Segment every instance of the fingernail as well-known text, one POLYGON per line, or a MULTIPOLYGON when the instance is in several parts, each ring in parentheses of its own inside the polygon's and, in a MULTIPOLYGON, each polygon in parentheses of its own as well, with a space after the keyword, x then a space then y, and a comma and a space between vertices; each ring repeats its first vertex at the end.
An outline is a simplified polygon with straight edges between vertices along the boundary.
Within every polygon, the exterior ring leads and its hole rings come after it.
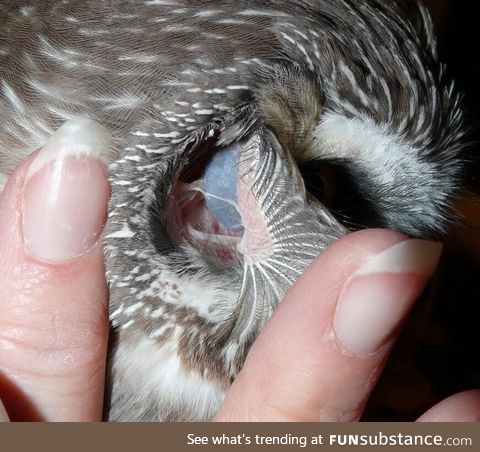
POLYGON ((336 339, 344 349, 355 355, 364 356, 374 354, 391 338, 432 275, 438 263, 442 248, 442 244, 421 240, 407 240, 382 251, 367 262, 352 275, 347 282, 341 293, 337 306, 333 326, 336 339))
POLYGON ((100 157, 109 151, 111 136, 103 126, 89 119, 79 118, 67 122, 56 132, 33 160, 28 170, 24 185, 23 196, 23 234, 26 250, 31 256, 40 260, 56 262, 69 260, 87 252, 97 243, 106 221, 106 208, 110 192, 104 164, 100 161, 100 157))
POLYGON ((0 422, 9 422, 9 418, 7 413, 1 400, 0 398, 0 422))

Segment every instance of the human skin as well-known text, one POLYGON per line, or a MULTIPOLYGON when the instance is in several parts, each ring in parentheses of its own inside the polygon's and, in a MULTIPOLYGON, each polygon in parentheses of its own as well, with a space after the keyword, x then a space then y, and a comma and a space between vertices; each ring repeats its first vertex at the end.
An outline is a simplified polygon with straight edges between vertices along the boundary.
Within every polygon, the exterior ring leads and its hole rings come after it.
MULTIPOLYGON (((106 170, 93 151, 71 152, 67 150, 56 159, 46 158, 41 149, 22 162, 8 180, 0 200, 0 396, 5 407, 4 419, 16 420, 71 421, 99 421, 102 415, 108 332, 108 291, 105 281, 101 241, 109 195, 106 170)), ((350 234, 336 242, 314 261, 291 289, 253 346, 217 417, 216 421, 354 421, 360 418, 366 401, 380 374, 403 321, 435 269, 442 248, 438 244, 411 239, 401 234, 385 230, 368 230, 350 234)), ((447 399, 421 416, 420 421, 480 421, 480 391, 469 391, 447 399)))

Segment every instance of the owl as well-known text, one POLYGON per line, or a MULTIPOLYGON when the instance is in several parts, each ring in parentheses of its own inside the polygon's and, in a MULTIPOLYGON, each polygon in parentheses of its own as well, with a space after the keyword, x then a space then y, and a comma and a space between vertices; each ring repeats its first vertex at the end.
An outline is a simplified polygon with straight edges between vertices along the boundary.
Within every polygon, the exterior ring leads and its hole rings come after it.
POLYGON ((436 41, 426 7, 412 0, 204 0, 128 0, 119 2, 91 0, 9 0, 0 5, 0 172, 5 178, 30 150, 40 147, 61 124, 72 118, 91 118, 106 127, 113 137, 113 150, 105 156, 112 190, 105 243, 107 278, 110 290, 111 349, 107 420, 196 421, 212 419, 259 332, 294 281, 329 244, 353 229, 384 226, 417 237, 430 237, 446 230, 453 200, 462 186, 464 121, 460 99, 437 57, 436 41))

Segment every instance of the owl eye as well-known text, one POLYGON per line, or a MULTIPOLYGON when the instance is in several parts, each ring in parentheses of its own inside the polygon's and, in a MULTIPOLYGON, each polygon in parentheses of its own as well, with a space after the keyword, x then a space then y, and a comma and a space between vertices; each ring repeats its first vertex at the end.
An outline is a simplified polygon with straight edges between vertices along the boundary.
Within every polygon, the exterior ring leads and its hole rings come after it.
POLYGON ((333 167, 325 162, 312 161, 301 165, 299 168, 304 180, 305 186, 308 192, 323 204, 328 207, 332 206, 335 202, 336 188, 336 175, 333 167))
POLYGON ((338 159, 336 160, 307 162, 299 166, 307 191, 325 206, 347 227, 352 230, 370 227, 381 227, 385 225, 382 219, 381 207, 376 199, 377 195, 371 188, 369 175, 365 171, 349 162, 338 159))

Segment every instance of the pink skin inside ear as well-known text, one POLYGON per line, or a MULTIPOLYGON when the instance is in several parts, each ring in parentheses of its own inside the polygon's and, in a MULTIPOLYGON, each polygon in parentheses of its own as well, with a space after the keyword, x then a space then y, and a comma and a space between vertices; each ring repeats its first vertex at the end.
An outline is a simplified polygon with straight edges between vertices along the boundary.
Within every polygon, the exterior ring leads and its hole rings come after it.
POLYGON ((204 175, 199 179, 189 183, 185 183, 179 180, 176 184, 172 193, 175 200, 175 218, 174 222, 178 224, 193 245, 197 245, 206 250, 215 251, 216 256, 227 256, 230 261, 236 250, 248 260, 266 259, 273 251, 273 241, 264 214, 261 209, 254 193, 253 186, 255 179, 255 173, 254 166, 256 162, 253 146, 247 144, 236 170, 223 172, 217 177, 237 177, 237 194, 238 200, 228 198, 228 193, 223 193, 221 189, 212 195, 205 191, 204 175), (210 210, 205 196, 215 196, 235 204, 241 218, 243 229, 230 229, 222 224, 210 210))
MULTIPOLYGON (((238 245, 239 252, 249 259, 256 260, 256 258, 265 259, 273 252, 273 242, 264 214, 260 208, 259 203, 253 192, 253 186, 255 175, 255 171, 251 170, 252 162, 251 156, 247 155, 239 164, 238 174, 237 189, 240 211, 244 228, 243 238, 238 245)), ((251 153, 253 151, 247 151, 246 154, 251 153)))

